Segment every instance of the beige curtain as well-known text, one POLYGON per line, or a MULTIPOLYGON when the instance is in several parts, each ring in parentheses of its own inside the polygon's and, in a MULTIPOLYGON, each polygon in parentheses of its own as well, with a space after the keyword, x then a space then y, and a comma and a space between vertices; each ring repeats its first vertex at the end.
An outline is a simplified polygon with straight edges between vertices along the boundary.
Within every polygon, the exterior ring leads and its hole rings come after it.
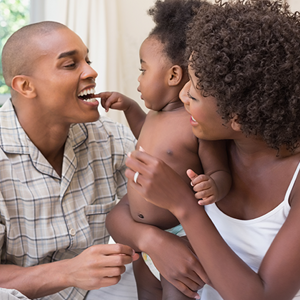
MULTIPOLYGON (((114 91, 118 91, 134 99, 146 110, 144 104, 140 99, 140 95, 137 91, 138 82, 137 79, 140 73, 139 48, 142 42, 147 36, 151 29, 154 25, 151 17, 147 15, 147 10, 154 4, 155 0, 105 0, 106 13, 107 53, 107 68, 106 72, 107 80, 107 90, 114 91)), ((127 124, 123 113, 111 110, 108 114, 112 119, 127 124)))

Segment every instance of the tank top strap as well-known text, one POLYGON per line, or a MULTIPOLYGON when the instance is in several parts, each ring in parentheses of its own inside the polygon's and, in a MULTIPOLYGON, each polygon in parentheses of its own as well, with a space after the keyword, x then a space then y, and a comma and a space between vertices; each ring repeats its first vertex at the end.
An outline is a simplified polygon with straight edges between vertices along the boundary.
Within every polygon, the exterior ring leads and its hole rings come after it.
POLYGON ((290 183, 286 193, 285 195, 284 202, 288 202, 289 200, 290 194, 293 188, 295 182, 297 178, 298 174, 300 170, 300 162, 299 162, 292 179, 290 183))

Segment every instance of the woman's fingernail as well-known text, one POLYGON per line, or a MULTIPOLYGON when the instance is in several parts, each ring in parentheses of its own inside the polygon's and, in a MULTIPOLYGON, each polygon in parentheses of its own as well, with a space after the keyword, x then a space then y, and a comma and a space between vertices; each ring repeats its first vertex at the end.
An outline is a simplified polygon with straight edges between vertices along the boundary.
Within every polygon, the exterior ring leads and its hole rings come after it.
POLYGON ((131 152, 128 152, 127 155, 129 157, 131 157, 131 152))
POLYGON ((139 151, 144 152, 146 151, 140 146, 139 149, 139 151))
POLYGON ((194 299, 200 299, 200 296, 198 295, 194 297, 196 298, 194 299))

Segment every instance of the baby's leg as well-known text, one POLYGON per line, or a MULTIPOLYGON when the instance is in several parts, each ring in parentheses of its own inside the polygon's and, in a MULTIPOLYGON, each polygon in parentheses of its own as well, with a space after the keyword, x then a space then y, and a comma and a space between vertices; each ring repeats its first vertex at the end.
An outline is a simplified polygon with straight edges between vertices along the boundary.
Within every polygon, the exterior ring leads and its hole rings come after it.
POLYGON ((138 260, 133 262, 133 269, 137 286, 138 295, 138 299, 141 300, 161 300, 162 298, 162 287, 160 282, 152 273, 144 261, 142 257, 141 256, 138 260))
POLYGON ((192 299, 194 300, 194 298, 191 298, 186 296, 182 293, 174 286, 169 282, 162 276, 160 275, 163 292, 162 300, 188 300, 192 299))

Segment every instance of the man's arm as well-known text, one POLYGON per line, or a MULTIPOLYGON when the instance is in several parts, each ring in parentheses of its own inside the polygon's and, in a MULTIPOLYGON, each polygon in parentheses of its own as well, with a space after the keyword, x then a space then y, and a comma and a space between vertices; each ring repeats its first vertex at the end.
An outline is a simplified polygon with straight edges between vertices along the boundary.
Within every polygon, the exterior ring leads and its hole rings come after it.
POLYGON ((125 270, 125 265, 138 258, 138 257, 129 246, 116 244, 112 245, 97 245, 90 247, 74 258, 51 263, 28 267, 22 267, 14 265, 0 265, 0 287, 18 290, 29 298, 38 298, 58 292, 69 287, 77 287, 86 290, 99 289, 99 288, 116 284, 120 280, 120 276, 125 270))

